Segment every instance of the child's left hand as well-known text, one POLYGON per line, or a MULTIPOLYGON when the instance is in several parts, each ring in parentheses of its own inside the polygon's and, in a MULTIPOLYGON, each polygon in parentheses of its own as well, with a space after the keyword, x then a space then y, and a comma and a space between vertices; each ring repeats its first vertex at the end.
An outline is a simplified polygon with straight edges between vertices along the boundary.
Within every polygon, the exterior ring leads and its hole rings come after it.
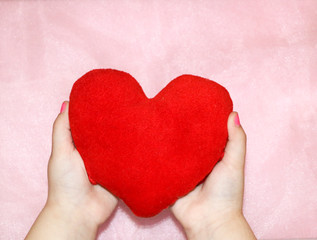
POLYGON ((54 123, 53 128, 52 151, 48 167, 48 183, 49 187, 48 198, 48 204, 52 204, 62 208, 68 208, 68 210, 76 209, 76 212, 80 213, 87 218, 88 221, 95 221, 96 224, 102 224, 111 214, 117 204, 117 199, 105 189, 98 185, 93 185, 89 182, 83 161, 79 153, 76 149, 73 142, 70 129, 68 115, 68 102, 64 102, 62 107, 64 111, 59 114, 54 123))
POLYGON ((52 151, 48 165, 48 196, 46 204, 30 231, 26 239, 43 239, 44 235, 46 239, 94 239, 96 233, 99 225, 106 221, 116 207, 118 200, 110 193, 105 189, 98 185, 92 185, 89 181, 82 158, 74 145, 71 134, 68 116, 68 102, 64 102, 62 106, 61 112, 56 119, 53 126, 52 151))

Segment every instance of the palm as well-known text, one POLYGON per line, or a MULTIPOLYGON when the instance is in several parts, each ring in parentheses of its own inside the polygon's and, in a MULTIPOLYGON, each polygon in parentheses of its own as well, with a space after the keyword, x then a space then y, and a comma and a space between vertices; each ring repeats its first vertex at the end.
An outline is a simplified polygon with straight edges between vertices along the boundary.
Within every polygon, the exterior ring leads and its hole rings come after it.
POLYGON ((55 158, 53 154, 50 160, 49 167, 49 179, 50 191, 54 191, 54 194, 48 194, 54 196, 54 200, 61 205, 66 205, 77 208, 86 216, 91 220, 92 219, 99 223, 104 222, 114 209, 117 203, 117 199, 106 190, 98 185, 92 185, 89 181, 82 158, 76 149, 72 148, 62 157, 55 158))
POLYGON ((204 222, 208 219, 215 219, 231 208, 239 208, 242 203, 241 198, 241 187, 243 188, 240 183, 239 179, 241 176, 234 170, 226 166, 224 162, 219 162, 214 168, 212 172, 203 183, 196 187, 192 192, 180 199, 173 205, 171 209, 177 219, 181 222, 184 227, 191 226, 197 222, 204 222))
POLYGON ((242 212, 244 177, 244 170, 245 148, 246 137, 241 127, 237 132, 232 123, 234 114, 231 114, 228 120, 229 141, 227 143, 224 156, 222 160, 218 162, 212 171, 203 183, 196 187, 192 192, 180 199, 173 205, 171 209, 175 216, 185 228, 194 226, 198 223, 203 223, 207 220, 216 222, 219 218, 223 218, 228 213, 238 213, 242 212))

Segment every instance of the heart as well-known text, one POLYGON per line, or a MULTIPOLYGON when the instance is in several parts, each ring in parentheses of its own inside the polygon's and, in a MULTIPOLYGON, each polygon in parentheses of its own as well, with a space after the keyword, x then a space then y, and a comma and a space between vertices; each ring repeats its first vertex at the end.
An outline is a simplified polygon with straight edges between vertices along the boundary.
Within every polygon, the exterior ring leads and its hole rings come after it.
POLYGON ((99 184, 124 201, 136 216, 150 217, 155 215, 195 188, 212 170, 216 163, 222 158, 228 137, 227 128, 227 119, 232 110, 232 102, 228 91, 220 85, 208 79, 188 74, 177 77, 173 80, 153 98, 147 98, 138 82, 128 73, 112 69, 95 69, 85 74, 75 82, 71 90, 69 108, 69 118, 71 131, 74 143, 84 162, 88 177, 92 184, 99 184))

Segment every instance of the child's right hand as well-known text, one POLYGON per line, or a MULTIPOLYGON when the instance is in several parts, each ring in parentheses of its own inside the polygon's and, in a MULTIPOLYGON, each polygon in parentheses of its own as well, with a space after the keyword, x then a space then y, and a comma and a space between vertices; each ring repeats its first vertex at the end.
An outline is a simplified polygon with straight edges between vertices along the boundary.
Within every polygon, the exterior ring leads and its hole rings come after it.
POLYGON ((227 126, 229 138, 223 159, 216 165, 211 173, 204 182, 198 186, 186 196, 176 201, 171 208, 172 212, 184 228, 186 234, 189 239, 256 239, 251 229, 245 219, 242 212, 244 184, 244 169, 246 149, 246 135, 240 124, 238 113, 234 112, 229 115, 227 126))

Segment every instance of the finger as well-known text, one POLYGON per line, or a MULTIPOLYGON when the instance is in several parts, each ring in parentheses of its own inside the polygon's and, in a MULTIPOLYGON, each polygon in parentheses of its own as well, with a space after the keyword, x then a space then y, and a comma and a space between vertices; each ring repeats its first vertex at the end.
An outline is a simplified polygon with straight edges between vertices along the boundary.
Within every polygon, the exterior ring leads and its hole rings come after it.
POLYGON ((239 117, 237 112, 233 112, 229 115, 227 125, 228 131, 228 135, 229 135, 227 144, 225 149, 225 153, 223 158, 222 161, 223 161, 230 166, 235 167, 233 168, 243 169, 244 167, 246 151, 246 135, 240 123, 239 117))
POLYGON ((69 122, 68 113, 69 102, 65 101, 62 105, 61 111, 54 122, 53 128, 52 141, 52 153, 60 153, 62 152, 74 150, 74 146, 71 134, 69 122))

